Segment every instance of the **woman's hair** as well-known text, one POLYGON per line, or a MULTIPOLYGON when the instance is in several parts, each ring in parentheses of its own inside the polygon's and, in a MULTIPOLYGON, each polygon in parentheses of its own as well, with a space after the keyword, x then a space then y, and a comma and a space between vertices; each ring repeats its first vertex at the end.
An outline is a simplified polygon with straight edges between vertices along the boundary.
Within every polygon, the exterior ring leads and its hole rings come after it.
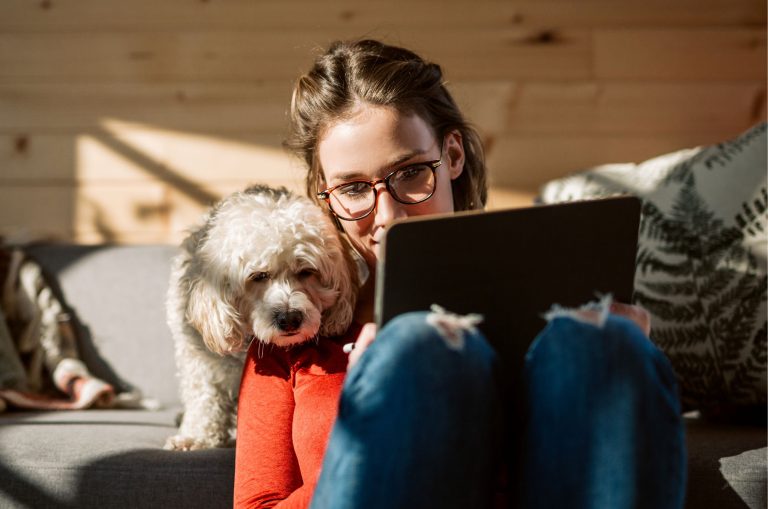
POLYGON ((391 107, 404 114, 416 114, 431 127, 438 141, 454 129, 461 133, 465 156, 465 163, 461 175, 452 182, 454 208, 458 211, 484 208, 487 196, 486 169, 483 149, 478 133, 465 120, 445 86, 440 67, 423 59, 411 51, 372 40, 360 40, 347 42, 333 42, 326 53, 317 58, 310 72, 298 79, 293 92, 290 114, 290 130, 285 146, 303 160, 307 166, 306 191, 310 199, 317 201, 316 193, 324 187, 324 179, 317 158, 318 141, 329 126, 354 114, 360 103, 391 107))

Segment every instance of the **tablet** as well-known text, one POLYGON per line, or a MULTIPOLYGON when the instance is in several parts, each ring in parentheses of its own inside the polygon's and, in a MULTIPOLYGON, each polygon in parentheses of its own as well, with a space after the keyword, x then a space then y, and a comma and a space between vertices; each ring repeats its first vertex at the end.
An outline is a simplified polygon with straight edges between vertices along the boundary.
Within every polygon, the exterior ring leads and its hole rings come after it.
POLYGON ((388 228, 376 276, 375 319, 380 328, 398 314, 416 310, 429 310, 433 303, 457 314, 479 313, 484 319, 479 328, 499 354, 504 364, 512 368, 521 367, 529 345, 546 324, 543 315, 555 304, 567 307, 576 307, 610 293, 617 301, 632 302, 641 201, 633 197, 611 198, 488 212, 465 212, 447 215, 417 217, 394 223, 388 228))

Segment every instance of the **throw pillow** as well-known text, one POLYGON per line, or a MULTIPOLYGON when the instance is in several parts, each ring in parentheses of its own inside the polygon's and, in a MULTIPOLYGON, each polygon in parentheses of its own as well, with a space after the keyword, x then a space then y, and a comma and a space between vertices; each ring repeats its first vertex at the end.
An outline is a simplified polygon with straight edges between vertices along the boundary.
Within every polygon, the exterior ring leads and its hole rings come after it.
POLYGON ((548 183, 542 189, 540 201, 547 203, 629 194, 640 197, 643 201, 635 283, 635 300, 652 314, 651 338, 669 357, 679 378, 684 407, 719 415, 747 406, 766 404, 766 339, 768 332, 766 320, 766 261, 768 222, 768 195, 766 189, 766 123, 761 123, 734 140, 716 145, 683 150, 638 164, 606 165, 548 183))

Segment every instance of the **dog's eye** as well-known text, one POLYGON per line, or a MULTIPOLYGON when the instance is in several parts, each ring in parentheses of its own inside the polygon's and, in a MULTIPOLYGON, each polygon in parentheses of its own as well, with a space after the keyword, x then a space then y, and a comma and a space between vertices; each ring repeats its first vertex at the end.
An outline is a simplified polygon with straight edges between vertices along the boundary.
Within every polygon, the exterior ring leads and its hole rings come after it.
POLYGON ((317 271, 313 269, 303 269, 297 273, 298 278, 301 279, 305 279, 312 276, 317 274, 317 271))
POLYGON ((249 281, 257 282, 266 281, 270 276, 268 272, 257 272, 252 274, 248 277, 249 281))

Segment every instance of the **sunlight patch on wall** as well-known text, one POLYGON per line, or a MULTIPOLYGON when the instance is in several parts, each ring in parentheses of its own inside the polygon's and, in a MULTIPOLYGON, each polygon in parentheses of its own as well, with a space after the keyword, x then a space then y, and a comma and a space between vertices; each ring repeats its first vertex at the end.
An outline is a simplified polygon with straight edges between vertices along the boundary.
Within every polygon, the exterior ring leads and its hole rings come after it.
POLYGON ((175 242, 190 225, 199 221, 200 216, 219 198, 255 183, 286 187, 301 193, 303 172, 298 162, 284 152, 278 135, 211 134, 183 132, 112 119, 103 119, 100 127, 77 137, 76 148, 74 229, 76 239, 92 241, 136 242, 138 238, 151 242, 166 238, 175 242))

